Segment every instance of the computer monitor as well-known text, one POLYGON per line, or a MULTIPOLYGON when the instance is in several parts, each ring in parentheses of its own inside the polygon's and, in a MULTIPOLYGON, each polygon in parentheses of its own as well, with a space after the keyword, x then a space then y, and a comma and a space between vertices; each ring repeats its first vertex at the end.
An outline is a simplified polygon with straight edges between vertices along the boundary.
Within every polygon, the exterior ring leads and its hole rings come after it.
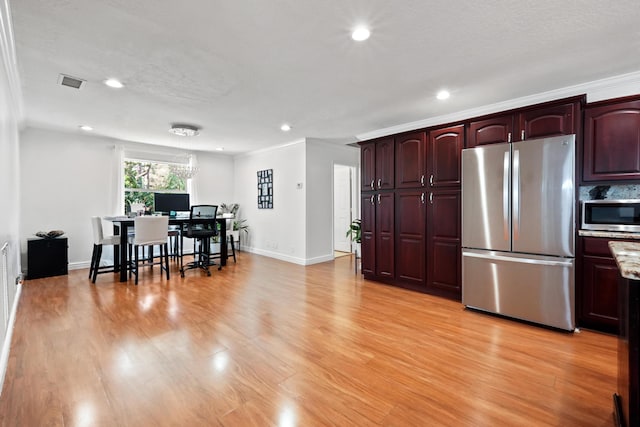
POLYGON ((171 215, 172 213, 188 211, 190 210, 190 203, 189 194, 177 193, 154 193, 154 212, 160 212, 171 215))

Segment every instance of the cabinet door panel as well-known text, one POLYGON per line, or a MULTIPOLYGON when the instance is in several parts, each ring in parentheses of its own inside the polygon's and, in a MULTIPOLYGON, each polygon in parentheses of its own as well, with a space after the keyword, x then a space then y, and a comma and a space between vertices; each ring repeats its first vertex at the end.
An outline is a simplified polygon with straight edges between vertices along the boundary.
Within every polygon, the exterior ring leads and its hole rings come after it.
POLYGON ((585 256, 583 259, 583 278, 581 304, 581 316, 588 326, 595 326, 599 329, 607 330, 613 332, 617 332, 618 324, 618 292, 617 294, 619 270, 614 260, 610 258, 602 258, 585 256))
POLYGON ((482 145, 511 142, 513 131, 513 123, 514 119, 513 114, 505 114, 507 115, 498 116, 483 120, 470 122, 467 134, 467 142, 466 147, 469 148, 482 145))
POLYGON ((429 287, 456 294, 460 297, 461 289, 461 248, 460 244, 454 241, 434 241, 430 249, 430 255, 433 260, 433 266, 430 278, 429 287))
POLYGON ((375 157, 376 161, 376 189, 394 189, 394 170, 395 162, 394 157, 395 147, 394 138, 388 138, 375 143, 376 151, 375 157))
POLYGON ((435 187, 460 186, 461 181, 461 151, 464 145, 464 124, 435 130, 429 132, 429 151, 427 155, 430 163, 430 186, 435 187))
POLYGON ((592 181, 640 180, 640 100, 585 109, 585 126, 583 164, 583 181, 592 181))
POLYGON ((410 134, 401 136, 396 138, 395 143, 396 152, 395 155, 395 188, 414 188, 424 186, 426 177, 426 132, 417 132, 410 134))
POLYGON ((575 116, 580 107, 578 103, 573 102, 564 104, 538 108, 523 111, 518 114, 518 131, 514 137, 514 141, 522 140, 524 130, 524 139, 530 139, 561 135, 564 135, 576 133, 575 124, 575 116))
POLYGON ((375 172, 376 165, 375 150, 375 143, 371 142, 372 143, 365 143, 361 145, 361 191, 373 191, 376 179, 375 172))
POLYGON ((370 276, 375 275, 375 264, 376 260, 375 241, 375 195, 370 194, 361 196, 361 261, 363 274, 370 276))
POLYGON ((394 193, 380 193, 376 195, 376 275, 380 277, 389 278, 394 278, 394 236, 395 232, 394 207, 394 193))
POLYGON ((426 270, 426 238, 425 234, 426 228, 426 194, 421 191, 402 191, 396 193, 396 213, 395 217, 397 230, 396 245, 396 277, 400 280, 415 285, 424 286, 426 270))
POLYGON ((434 192, 430 198, 428 214, 428 241, 427 245, 428 265, 427 286, 432 289, 440 291, 459 299, 461 295, 461 190, 440 190, 434 192))

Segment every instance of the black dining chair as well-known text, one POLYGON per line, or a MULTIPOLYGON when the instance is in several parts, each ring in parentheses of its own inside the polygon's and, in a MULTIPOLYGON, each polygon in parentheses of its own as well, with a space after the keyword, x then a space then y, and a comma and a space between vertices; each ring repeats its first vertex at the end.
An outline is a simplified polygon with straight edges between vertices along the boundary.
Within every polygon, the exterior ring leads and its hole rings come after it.
MULTIPOLYGON (((184 277, 185 271, 191 269, 201 269, 210 276, 209 266, 213 264, 210 247, 212 238, 218 235, 216 220, 218 205, 195 205, 191 206, 189 219, 183 226, 181 238, 191 238, 195 240, 194 249, 194 257, 193 261, 185 265, 180 261, 181 265, 180 269, 181 277, 184 277)), ((221 270, 221 264, 217 269, 221 270)))

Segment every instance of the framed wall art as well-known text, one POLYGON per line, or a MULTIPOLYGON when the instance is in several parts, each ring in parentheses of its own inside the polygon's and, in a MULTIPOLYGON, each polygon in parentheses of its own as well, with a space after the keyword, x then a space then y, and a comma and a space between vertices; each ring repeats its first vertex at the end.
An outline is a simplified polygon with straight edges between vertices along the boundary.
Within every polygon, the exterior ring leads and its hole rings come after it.
POLYGON ((257 171, 258 190, 258 209, 273 209, 273 169, 268 169, 267 170, 257 171))

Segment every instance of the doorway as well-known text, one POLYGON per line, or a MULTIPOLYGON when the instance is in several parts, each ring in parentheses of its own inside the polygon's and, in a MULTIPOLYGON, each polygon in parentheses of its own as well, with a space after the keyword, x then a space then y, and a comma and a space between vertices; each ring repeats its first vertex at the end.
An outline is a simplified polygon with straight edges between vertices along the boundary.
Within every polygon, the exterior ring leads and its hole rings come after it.
POLYGON ((354 209, 356 205, 354 201, 355 194, 354 190, 355 176, 355 167, 346 165, 334 164, 334 222, 334 256, 349 255, 352 251, 351 239, 345 235, 353 219, 355 213, 354 209))

